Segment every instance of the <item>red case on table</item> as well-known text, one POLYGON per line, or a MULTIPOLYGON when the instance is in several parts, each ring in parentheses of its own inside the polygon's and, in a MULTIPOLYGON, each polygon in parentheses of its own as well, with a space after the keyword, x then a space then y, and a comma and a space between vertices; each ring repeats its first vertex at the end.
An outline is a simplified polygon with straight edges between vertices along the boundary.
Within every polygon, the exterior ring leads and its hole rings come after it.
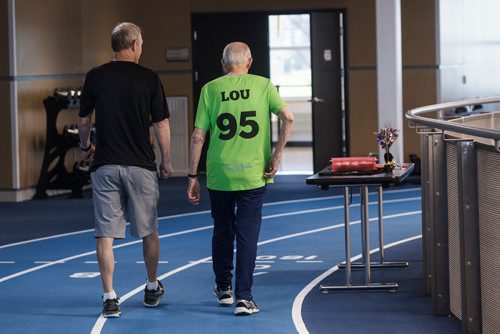
POLYGON ((333 157, 330 161, 331 161, 331 171, 335 173, 336 172, 361 171, 371 171, 376 169, 376 157, 347 157, 337 158, 333 157))

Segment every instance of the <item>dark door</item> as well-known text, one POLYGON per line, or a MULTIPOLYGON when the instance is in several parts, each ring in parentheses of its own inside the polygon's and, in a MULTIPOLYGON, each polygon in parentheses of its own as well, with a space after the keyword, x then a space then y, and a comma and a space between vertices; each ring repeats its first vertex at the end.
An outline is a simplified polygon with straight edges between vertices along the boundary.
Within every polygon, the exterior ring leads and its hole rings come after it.
MULTIPOLYGON (((242 41, 249 45, 252 53, 253 62, 249 73, 270 77, 269 76, 268 15, 264 13, 217 13, 213 14, 192 14, 192 28, 193 36, 192 45, 194 82, 194 99, 195 113, 197 108, 200 92, 204 84, 222 75, 221 61, 223 48, 229 43, 235 41, 242 41)), ((200 160, 199 171, 206 171, 206 151, 208 140, 207 140, 200 160)))
POLYGON ((311 12, 311 21, 312 92, 313 154, 313 169, 317 172, 327 166, 331 157, 348 155, 347 134, 347 119, 343 113, 342 74, 343 68, 342 57, 341 18, 341 12, 336 11, 330 12, 311 12))

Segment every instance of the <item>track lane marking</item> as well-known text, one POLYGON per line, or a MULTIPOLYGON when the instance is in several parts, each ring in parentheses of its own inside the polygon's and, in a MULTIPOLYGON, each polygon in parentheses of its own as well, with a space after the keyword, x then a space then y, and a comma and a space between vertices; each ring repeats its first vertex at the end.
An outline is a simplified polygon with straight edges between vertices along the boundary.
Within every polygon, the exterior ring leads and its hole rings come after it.
MULTIPOLYGON (((59 263, 65 262, 84 257, 91 255, 96 254, 95 250, 57 260, 46 263, 42 265, 30 268, 4 277, 0 278, 0 283, 32 272, 52 266, 59 263)), ((171 237, 179 235, 186 234, 209 229, 214 228, 211 226, 205 226, 203 227, 181 231, 159 236, 160 239, 171 237)), ((117 249, 140 243, 142 243, 142 240, 137 240, 113 246, 113 249, 117 249)))
MULTIPOLYGON (((0 283, 38 270, 43 269, 56 264, 73 260, 91 255, 96 254, 95 250, 79 254, 61 259, 55 260, 50 263, 46 263, 42 265, 26 269, 22 271, 0 278, 0 283)), ((338 206, 309 210, 305 210, 265 216, 261 219, 269 219, 302 214, 332 210, 343 209, 343 204, 342 206, 338 206)), ((203 230, 212 229, 214 225, 210 225, 201 227, 158 236, 161 239, 184 234, 191 233, 203 230)), ((117 249, 137 244, 142 243, 141 239, 113 246, 113 249, 117 249)), ((392 200, 391 203, 398 202, 413 201, 421 198, 419 197, 413 197, 415 198, 392 200)), ((359 206, 359 203, 351 205, 351 207, 355 206, 359 206)), ((374 205, 374 203, 369 203, 369 205, 374 205)), ((379 219, 375 217, 369 219, 379 219)), ((208 212, 204 211, 202 212, 206 213, 208 212)))
MULTIPOLYGON (((346 224, 342 223, 306 231, 291 234, 266 240, 258 243, 259 246, 296 237, 302 236, 339 228, 344 226, 346 224)), ((158 277, 160 280, 200 264, 208 262, 206 261, 211 261, 211 256, 199 260, 191 261, 186 265, 177 268, 158 277)), ((96 321, 91 331, 91 334, 100 334, 102 329, 108 318, 105 318, 101 315, 96 321)), ((144 290, 145 284, 143 284, 126 294, 120 298, 120 304, 121 304, 131 297, 144 290)), ((383 216, 383 219, 387 219, 400 217, 421 214, 421 210, 418 210, 404 213, 383 216)), ((349 224, 350 226, 360 224, 360 219, 349 224)), ((378 220, 378 217, 373 217, 368 220, 370 221, 374 221, 378 220)))
MULTIPOLYGON (((305 298, 310 291, 314 288, 323 280, 338 270, 338 265, 335 266, 326 271, 322 274, 316 278, 303 288, 296 297, 293 304, 292 309, 292 318, 296 329, 299 334, 309 334, 302 317, 302 305, 305 298)), ((394 242, 384 246, 383 248, 386 249, 408 242, 422 238, 422 235, 417 235, 412 237, 411 237, 394 242)), ((351 262, 355 261, 361 258, 363 254, 359 254, 351 258, 351 262)), ((380 248, 375 248, 370 251, 370 255, 371 254, 378 252, 380 248)))
MULTIPOLYGON (((4 245, 0 245, 0 249, 8 248, 22 245, 37 242, 58 238, 76 235, 85 233, 89 233, 94 231, 94 229, 87 229, 78 231, 60 234, 44 237, 27 240, 4 245)), ((271 206, 287 204, 312 202, 333 199, 343 198, 343 195, 337 195, 335 196, 331 196, 319 197, 304 199, 281 201, 274 202, 268 203, 264 203, 263 207, 271 206)), ((210 213, 210 210, 204 210, 202 211, 192 212, 160 217, 157 219, 162 220, 172 219, 189 216, 205 214, 206 213, 210 213)), ((390 190, 383 193, 386 194, 398 193, 419 191, 421 190, 418 186, 414 188, 406 189, 390 190)), ((352 194, 356 197, 359 197, 359 194, 352 194)), ((377 194, 372 192, 371 194, 377 194)))

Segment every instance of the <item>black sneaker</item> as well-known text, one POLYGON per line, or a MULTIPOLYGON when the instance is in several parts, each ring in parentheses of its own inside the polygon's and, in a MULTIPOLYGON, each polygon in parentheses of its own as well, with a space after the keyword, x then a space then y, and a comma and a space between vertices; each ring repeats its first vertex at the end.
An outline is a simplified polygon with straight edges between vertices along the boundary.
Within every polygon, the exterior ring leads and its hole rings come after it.
POLYGON ((248 301, 249 300, 237 300, 236 303, 234 314, 239 316, 240 315, 250 315, 259 312, 259 309, 256 303, 252 300, 248 301))
POLYGON ((106 299, 103 303, 103 307, 102 316, 105 318, 110 318, 114 317, 115 318, 120 317, 121 313, 119 305, 119 301, 117 297, 113 299, 106 299))
POLYGON ((147 307, 154 307, 158 306, 161 298, 164 294, 164 289, 162 284, 158 279, 158 288, 155 290, 148 290, 146 286, 144 296, 144 305, 147 307))
POLYGON ((232 305, 234 301, 232 295, 232 287, 230 286, 225 289, 219 288, 216 286, 213 291, 214 295, 217 297, 218 301, 221 306, 225 306, 232 305))

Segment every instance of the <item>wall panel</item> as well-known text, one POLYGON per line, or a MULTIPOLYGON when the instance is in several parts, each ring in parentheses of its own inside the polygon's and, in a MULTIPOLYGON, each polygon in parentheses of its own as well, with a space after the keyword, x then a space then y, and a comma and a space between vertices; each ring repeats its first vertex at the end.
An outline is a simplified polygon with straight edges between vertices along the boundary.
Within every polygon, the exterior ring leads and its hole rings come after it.
POLYGON ((369 154, 378 152, 378 148, 376 140, 375 132, 377 132, 377 95, 376 87, 377 83, 375 70, 369 71, 355 71, 351 70, 349 73, 349 123, 351 156, 365 156, 369 154))
POLYGON ((81 33, 82 29, 81 18, 81 3, 77 0, 47 0, 41 1, 21 0, 15 2, 16 6, 17 75, 23 76, 80 73, 82 69, 82 46, 81 33))
POLYGON ((10 56, 9 51, 9 29, 8 6, 8 1, 1 1, 0 4, 0 80, 5 80, 1 78, 7 76, 8 76, 10 72, 9 63, 10 56))
MULTIPOLYGON (((191 22, 190 18, 191 10, 190 3, 187 1, 165 0, 167 1, 156 2, 156 6, 143 6, 138 23, 142 26, 144 38, 143 54, 140 62, 145 66, 159 70, 184 71, 191 71, 192 66, 190 54, 189 61, 169 62, 166 61, 166 48, 191 48, 191 22)), ((177 74, 172 75, 177 76, 177 74)))
MULTIPOLYGON (((191 86, 192 82, 192 77, 190 73, 186 74, 168 74, 170 75, 162 74, 159 76, 162 81, 166 95, 171 96, 187 96, 188 100, 188 110, 190 111, 194 109, 193 102, 193 96, 192 91, 186 91, 185 87, 191 86)), ((194 113, 189 111, 188 116, 188 126, 185 133, 191 134, 194 128, 194 113)), ((186 136, 186 141, 190 142, 190 138, 186 136)))
MULTIPOLYGON (((430 105, 435 103, 437 98, 436 87, 436 81, 437 69, 415 69, 412 68, 403 70, 403 111, 405 114, 408 110, 426 105, 430 105)), ((406 162, 409 158, 409 154, 416 154, 421 158, 421 148, 419 135, 417 135, 414 129, 404 128, 404 149, 406 162)))
POLYGON ((401 3, 402 39, 402 53, 404 66, 415 65, 433 65, 437 64, 436 33, 436 9, 435 0, 403 1, 401 3))
POLYGON ((0 189, 7 189, 12 187, 12 157, 11 153, 12 147, 11 129, 10 126, 11 122, 10 105, 10 81, 0 81, 0 143, 3 143, 0 146, 0 168, 0 189))
POLYGON ((497 14, 500 9, 500 2, 491 0, 440 0, 439 5, 439 19, 438 24, 440 49, 439 66, 440 70, 439 79, 439 102, 443 102, 492 96, 498 96, 500 92, 497 87, 500 83, 500 45, 498 35, 500 27, 500 22, 497 18, 497 14))
POLYGON ((12 164, 11 125, 10 90, 10 73, 9 34, 8 1, 1 1, 0 4, 0 141, 3 145, 0 145, 0 169, 0 189, 12 188, 12 164))
MULTIPOLYGON (((85 73, 91 68, 111 60, 112 59, 111 38, 111 32, 114 26, 121 22, 129 22, 138 23, 139 12, 160 1, 149 1, 143 4, 139 8, 139 1, 135 0, 108 0, 104 1, 96 0, 86 0, 81 2, 82 30, 82 68, 85 73)), ((151 52, 147 45, 147 32, 145 37, 144 54, 151 52)))

